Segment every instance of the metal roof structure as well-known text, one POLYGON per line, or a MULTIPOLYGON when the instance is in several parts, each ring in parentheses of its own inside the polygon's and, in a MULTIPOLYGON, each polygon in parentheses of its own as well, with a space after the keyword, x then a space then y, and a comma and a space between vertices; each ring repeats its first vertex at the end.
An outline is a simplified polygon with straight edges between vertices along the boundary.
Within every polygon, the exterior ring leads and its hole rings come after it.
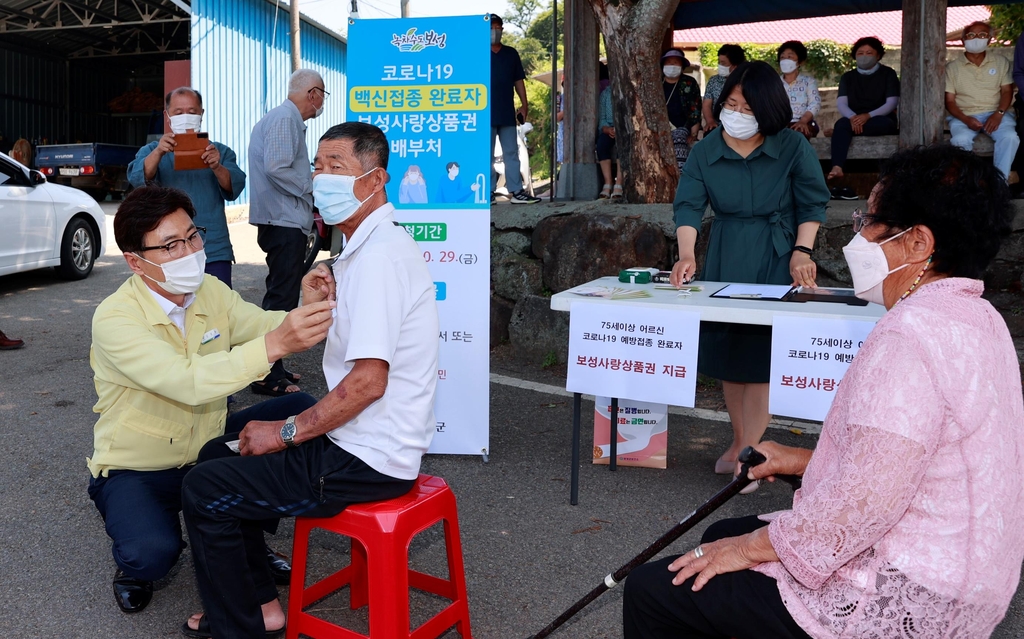
MULTIPOLYGON (((852 45, 858 38, 868 35, 878 37, 888 48, 901 46, 903 24, 902 11, 890 11, 794 19, 678 30, 673 33, 673 41, 678 44, 718 43, 737 42, 763 44, 774 44, 792 40, 805 42, 820 39, 831 40, 841 44, 852 45)), ((946 32, 958 32, 973 21, 987 21, 991 14, 983 4, 969 7, 951 7, 947 9, 946 32)))
POLYGON ((7 45, 62 59, 88 59, 133 56, 159 55, 165 58, 176 54, 187 55, 190 49, 189 26, 191 15, 190 0, 1 0, 0 5, 0 35, 7 45))

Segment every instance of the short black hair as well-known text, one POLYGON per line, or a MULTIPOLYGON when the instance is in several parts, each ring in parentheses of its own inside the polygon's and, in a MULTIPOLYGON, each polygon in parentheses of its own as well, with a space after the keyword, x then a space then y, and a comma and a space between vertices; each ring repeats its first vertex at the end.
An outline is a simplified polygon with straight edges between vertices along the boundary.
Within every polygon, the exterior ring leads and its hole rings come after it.
POLYGON ((746 55, 742 47, 736 44, 724 44, 719 48, 718 53, 719 57, 723 55, 727 57, 732 65, 738 65, 746 62, 746 55))
POLYGON ((175 96, 184 93, 190 93, 196 96, 201 108, 203 105, 203 100, 200 92, 190 87, 183 86, 172 90, 165 95, 165 110, 169 109, 171 99, 175 96))
POLYGON ((996 255, 1003 240, 1011 233, 1014 214, 1009 188, 1002 173, 994 167, 990 158, 981 157, 947 143, 897 152, 882 165, 870 222, 883 224, 888 229, 882 236, 890 237, 903 230, 919 225, 927 226, 935 237, 934 270, 949 276, 982 279, 987 266, 996 255))
POLYGON ((460 166, 458 163, 453 161, 446 164, 446 171, 450 171, 453 167, 455 168, 459 168, 460 166))
POLYGON ((386 172, 389 159, 389 146, 386 136, 380 128, 371 124, 360 122, 346 122, 334 126, 327 130, 319 141, 350 139, 353 143, 353 152, 364 170, 371 170, 378 167, 383 168, 386 172))
POLYGON ((496 14, 491 13, 490 16, 490 22, 499 26, 503 26, 503 21, 501 17, 496 14))
POLYGON ((768 63, 761 61, 754 61, 741 64, 728 76, 719 97, 714 106, 713 114, 716 121, 720 121, 720 115, 724 104, 737 85, 741 86, 742 93, 758 123, 759 130, 764 136, 774 135, 789 125, 792 120, 792 109, 788 95, 781 82, 777 73, 768 63))
POLYGON ((183 209, 189 217, 195 219, 196 212, 192 201, 186 193, 178 189, 158 186, 145 186, 133 190, 128 194, 120 205, 114 217, 113 226, 116 243, 122 252, 129 253, 141 251, 144 245, 143 239, 146 234, 156 228, 163 218, 183 209))
POLYGON ((874 36, 869 36, 858 39, 851 48, 851 57, 856 58, 856 51, 863 46, 867 45, 872 47, 877 52, 879 60, 884 57, 885 51, 883 44, 880 39, 874 36))
POLYGON ((781 60, 781 56, 784 51, 789 50, 793 52, 797 56, 798 62, 802 63, 806 61, 808 56, 807 48, 802 42, 793 40, 782 43, 778 48, 777 53, 777 60, 781 60))

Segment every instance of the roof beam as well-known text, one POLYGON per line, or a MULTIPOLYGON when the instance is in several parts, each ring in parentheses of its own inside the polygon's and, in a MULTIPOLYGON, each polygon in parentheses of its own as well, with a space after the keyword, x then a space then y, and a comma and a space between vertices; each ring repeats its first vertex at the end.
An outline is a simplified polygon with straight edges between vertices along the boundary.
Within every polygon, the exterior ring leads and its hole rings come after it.
POLYGON ((115 15, 104 12, 92 7, 87 3, 74 0, 60 0, 60 2, 69 7, 73 7, 88 12, 112 22, 116 23, 121 21, 121 19, 115 15))
POLYGON ((174 18, 158 19, 146 21, 139 21, 119 22, 111 24, 101 23, 56 26, 36 27, 25 27, 17 23, 7 23, 7 27, 20 27, 14 28, 0 29, 0 32, 11 34, 18 33, 38 33, 50 31, 65 31, 75 29, 94 29, 103 30, 115 27, 142 26, 165 23, 172 23, 189 22, 191 18, 185 17, 172 17, 174 18))

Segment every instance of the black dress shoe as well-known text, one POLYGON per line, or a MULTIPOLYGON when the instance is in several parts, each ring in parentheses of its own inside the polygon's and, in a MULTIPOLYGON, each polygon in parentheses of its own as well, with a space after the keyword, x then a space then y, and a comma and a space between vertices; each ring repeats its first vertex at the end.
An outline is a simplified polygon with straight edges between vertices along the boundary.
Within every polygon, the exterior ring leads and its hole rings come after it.
POLYGON ((152 599, 152 582, 140 580, 126 576, 121 570, 117 570, 113 580, 113 591, 117 605, 124 613, 133 613, 142 611, 152 599))
POLYGON ((287 585, 290 583, 291 571, 291 565, 285 556, 277 553, 267 545, 266 548, 268 563, 276 585, 287 585))

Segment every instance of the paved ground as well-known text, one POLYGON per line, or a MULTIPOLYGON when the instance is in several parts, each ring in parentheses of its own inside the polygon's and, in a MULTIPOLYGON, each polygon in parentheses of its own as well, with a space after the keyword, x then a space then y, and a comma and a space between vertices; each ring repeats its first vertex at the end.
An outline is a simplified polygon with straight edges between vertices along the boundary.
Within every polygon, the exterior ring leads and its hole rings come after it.
MULTIPOLYGON (((182 620, 200 608, 187 551, 172 575, 161 583, 150 608, 135 616, 121 615, 112 601, 109 582, 114 570, 101 520, 86 495, 85 457, 91 452, 94 394, 88 360, 91 315, 96 305, 126 278, 127 270, 117 252, 109 249, 87 281, 64 283, 46 271, 0 278, 0 329, 28 341, 26 349, 0 354, 6 372, 0 388, 0 421, 4 444, 0 448, 0 571, 7 612, 0 617, 0 638, 176 637, 182 620)), ((565 397, 493 382, 491 386, 491 455, 488 464, 475 457, 428 456, 422 470, 445 477, 458 496, 474 635, 483 639, 524 637, 540 629, 610 572, 632 557, 725 484, 709 470, 728 438, 726 424, 672 414, 668 471, 621 468, 617 473, 583 463, 581 505, 568 506, 570 402, 565 397)), ((620 638, 620 590, 603 596, 556 636, 568 638, 620 638)), ((264 268, 253 228, 238 224, 231 229, 240 262, 235 269, 236 288, 251 302, 262 299, 264 268)), ((711 519, 784 509, 790 497, 785 486, 769 486, 748 497, 735 497, 711 519)), ((412 564, 421 569, 444 575, 443 537, 436 527, 417 538, 412 548, 412 564)), ((347 562, 347 543, 324 534, 317 537, 311 567, 319 577, 347 562)), ((559 376, 497 357, 491 367, 496 374, 556 385, 559 376)), ((320 349, 291 358, 290 368, 308 375, 305 388, 316 396, 326 390, 318 375, 320 349)), ((365 612, 350 613, 342 596, 320 603, 321 614, 365 630, 365 612)), ((1024 637, 1024 601, 1020 593, 995 637, 1024 637)), ((770 436, 786 443, 813 446, 815 438, 775 429, 770 436)), ((439 605, 437 599, 413 595, 414 613, 421 618, 439 605)), ((288 552, 292 528, 289 522, 271 544, 288 552)), ((671 547, 677 553, 695 544, 703 525, 671 547)), ((247 390, 239 393, 241 407, 257 401, 247 390)), ((584 430, 583 451, 590 450, 590 435, 584 430)), ((584 403, 585 415, 593 414, 592 403, 584 403)))

